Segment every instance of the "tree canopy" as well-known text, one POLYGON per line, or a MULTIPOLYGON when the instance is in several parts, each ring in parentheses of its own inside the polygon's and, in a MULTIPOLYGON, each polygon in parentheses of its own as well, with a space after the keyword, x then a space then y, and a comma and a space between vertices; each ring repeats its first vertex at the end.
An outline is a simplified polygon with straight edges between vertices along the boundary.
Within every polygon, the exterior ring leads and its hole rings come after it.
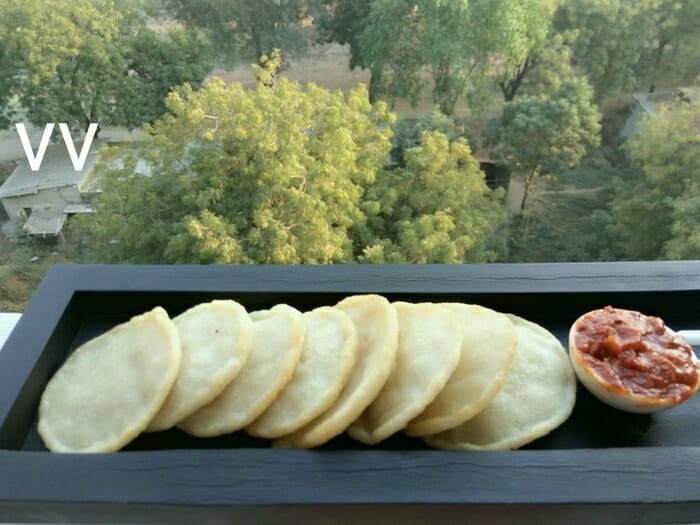
POLYGON ((358 37, 368 22, 372 0, 322 0, 322 8, 319 13, 317 25, 320 40, 327 42, 337 42, 343 45, 350 44, 350 69, 368 66, 360 54, 360 47, 358 41, 358 37))
POLYGON ((570 34, 554 33, 550 28, 550 32, 546 39, 533 41, 530 49, 519 61, 515 60, 509 64, 502 64, 495 77, 505 101, 509 102, 515 99, 516 95, 523 94, 527 96, 540 95, 549 95, 555 92, 564 80, 576 75, 571 63, 570 34))
POLYGON ((419 146, 407 150, 405 168, 387 171, 394 117, 382 102, 371 106, 365 87, 359 87, 346 96, 310 84, 305 87, 273 73, 279 65, 279 55, 274 55, 257 69, 259 81, 254 90, 215 79, 197 92, 185 85, 167 98, 168 114, 149 129, 151 140, 137 151, 114 153, 119 159, 103 165, 101 180, 103 191, 95 201, 96 215, 77 219, 77 230, 87 236, 90 249, 98 260, 116 262, 227 263, 323 263, 385 260, 419 262, 452 262, 490 259, 486 240, 500 216, 499 193, 491 193, 464 139, 451 140, 437 131, 424 134, 419 146), (151 175, 138 174, 137 159, 149 160, 151 175))
MULTIPOLYGON (((93 122, 146 130, 145 142, 109 150, 98 170, 102 192, 94 200, 95 215, 71 218, 96 260, 110 262, 245 263, 450 262, 699 257, 698 102, 675 100, 657 114, 652 104, 700 78, 700 0, 117 0, 0 0, 0 127, 7 127, 19 114, 41 127, 48 122, 67 122, 75 131, 93 122), (332 81, 344 90, 335 92, 286 80, 282 63, 318 43, 349 44, 350 65, 370 72, 369 86, 352 88, 353 76, 332 81), (477 146, 492 180, 510 178, 522 212, 538 179, 548 184, 527 212, 504 217, 502 190, 490 191, 472 151, 477 146), (257 84, 252 88, 215 79, 203 85, 213 64, 225 68, 256 62, 257 84), (398 122, 389 110, 398 99, 422 107, 425 94, 432 93, 432 109, 398 122), (633 108, 635 117, 650 112, 636 137, 625 144, 619 132, 633 108), (483 126, 482 114, 488 109, 499 115, 483 126), (657 91, 659 96, 641 97, 636 91, 657 91)), ((346 50, 331 45, 318 50, 319 67, 307 72, 310 79, 329 75, 346 50)), ((0 165, 0 179, 12 168, 0 165)))
POLYGON ((274 49, 281 49, 285 56, 302 53, 314 39, 313 20, 321 13, 320 0, 199 0, 195 3, 191 0, 163 0, 169 14, 173 14, 185 24, 205 30, 221 55, 229 55, 229 58, 242 58, 255 60, 274 49))
MULTIPOLYGON (((210 44, 192 32, 176 28, 160 36, 146 28, 143 15, 127 2, 119 4, 106 0, 78 3, 67 0, 41 0, 29 3, 16 0, 0 0, 0 7, 4 14, 0 22, 0 32, 8 35, 2 47, 12 50, 12 60, 0 60, 1 77, 13 80, 9 94, 17 97, 29 120, 41 126, 48 122, 64 121, 75 129, 85 129, 90 122, 134 127, 157 118, 164 110, 163 101, 171 87, 187 81, 197 86, 208 72, 210 44)), ((8 104, 7 94, 0 103, 8 104)))
POLYGON ((525 5, 521 17, 523 35, 520 41, 516 41, 516 45, 500 60, 496 64, 496 70, 495 77, 506 102, 513 100, 527 77, 531 75, 532 70, 538 67, 544 62, 548 71, 562 68, 558 62, 567 63, 569 58, 561 51, 562 45, 561 35, 551 34, 550 27, 555 8, 554 2, 549 0, 531 0, 525 5))
POLYGON ((561 81, 577 72, 588 77, 598 103, 627 92, 690 83, 700 71, 700 3, 689 0, 527 0, 523 1, 435 0, 321 0, 325 8, 319 12, 318 25, 323 39, 351 44, 350 68, 363 67, 372 73, 370 94, 374 97, 403 98, 415 103, 423 89, 432 85, 434 97, 443 112, 450 113, 456 99, 464 95, 469 106, 476 109, 491 93, 483 83, 488 76, 494 78, 506 101, 512 101, 522 86, 532 95, 556 89, 561 81))
POLYGON ((546 35, 551 11, 542 0, 409 0, 372 0, 366 24, 357 38, 362 65, 371 70, 376 87, 375 94, 393 98, 405 98, 415 104, 426 85, 425 71, 427 67, 432 81, 434 99, 444 114, 451 114, 459 97, 466 97, 472 106, 479 107, 490 97, 489 89, 484 89, 495 62, 501 62, 507 70, 516 67, 546 35))
MULTIPOLYGON (((154 261, 212 263, 324 263, 352 261, 353 247, 348 228, 364 219, 359 205, 366 186, 372 183, 389 156, 392 117, 384 105, 370 106, 365 88, 359 87, 346 97, 309 84, 305 89, 283 77, 271 82, 270 70, 258 69, 262 81, 252 91, 237 83, 227 85, 217 78, 197 92, 186 86, 168 97, 169 114, 150 129, 153 139, 136 156, 153 159, 153 174, 149 177, 134 174, 129 167, 109 171, 104 178, 104 192, 96 203, 98 212, 91 222, 92 246, 102 260, 154 261)), ((268 68, 279 67, 279 57, 268 62, 268 68)))
POLYGON ((572 62, 586 74, 594 88, 597 100, 605 100, 626 92, 638 90, 653 91, 661 80, 666 86, 691 81, 700 71, 700 32, 696 29, 700 24, 700 3, 692 0, 579 0, 574 2, 562 2, 554 16, 554 29, 558 32, 567 32, 575 35, 572 45, 572 62))
POLYGON ((500 200, 503 195, 502 190, 492 191, 487 187, 484 174, 479 168, 479 164, 472 156, 470 146, 463 137, 452 140, 439 131, 424 131, 419 145, 405 151, 405 165, 395 170, 386 170, 380 173, 375 184, 368 191, 363 204, 369 218, 359 236, 365 246, 360 259, 366 262, 381 263, 385 262, 438 263, 483 262, 495 259, 494 245, 492 236, 504 217, 500 200))
POLYGON ((650 15, 655 23, 654 37, 652 41, 655 45, 651 47, 645 47, 642 56, 640 71, 641 80, 646 82, 650 91, 654 91, 657 83, 672 84, 688 84, 695 80, 696 75, 700 74, 700 30, 700 3, 692 0, 679 1, 675 0, 660 0, 651 6, 650 15))
POLYGON ((500 118, 490 120, 484 133, 485 144, 491 148, 491 157, 517 173, 524 174, 525 188, 521 204, 521 211, 525 206, 528 193, 535 179, 541 175, 551 175, 576 166, 589 148, 599 146, 600 114, 596 106, 591 102, 592 90, 584 79, 571 79, 562 83, 555 93, 550 96, 529 97, 506 104, 500 118))
POLYGON ((610 231, 617 241, 623 257, 638 259, 654 259, 665 258, 700 259, 700 151, 700 103, 696 102, 661 109, 657 117, 647 117, 642 123, 637 134, 624 146, 636 171, 631 176, 619 183, 612 205, 612 223, 610 231))

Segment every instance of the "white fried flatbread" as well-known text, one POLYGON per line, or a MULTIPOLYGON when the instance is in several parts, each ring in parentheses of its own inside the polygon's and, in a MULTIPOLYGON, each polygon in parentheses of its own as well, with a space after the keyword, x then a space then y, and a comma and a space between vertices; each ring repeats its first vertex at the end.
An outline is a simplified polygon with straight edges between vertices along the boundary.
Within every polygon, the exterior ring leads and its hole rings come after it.
POLYGON ((356 330, 351 320, 343 311, 330 307, 321 307, 302 315, 306 325, 304 341, 300 358, 292 378, 272 404, 259 418, 245 428, 253 436, 272 439, 294 432, 325 411, 336 401, 350 376, 357 357, 358 348, 356 330))
POLYGON ((334 306, 348 315, 353 322, 358 334, 358 358, 350 378, 337 401, 321 415, 299 430, 275 442, 275 446, 307 448, 319 446, 345 431, 347 427, 361 415, 364 410, 376 397, 386 382, 394 364, 398 343, 398 321, 396 311, 386 299, 378 295, 362 295, 348 297, 334 306))
POLYGON ((435 398, 444 387, 457 365, 460 354, 462 331, 450 309, 431 303, 412 304, 403 302, 397 302, 392 304, 397 311, 399 327, 399 339, 395 366, 386 383, 376 399, 348 429, 349 435, 357 440, 371 445, 379 442, 405 427, 409 421, 420 414, 435 398))
POLYGON ((40 401, 38 431, 47 447, 53 452, 85 452, 100 453, 117 451, 143 431, 164 402, 178 374, 181 358, 180 342, 177 330, 163 308, 158 307, 151 311, 133 318, 84 344, 71 354, 47 385, 40 401))
POLYGON ((576 382, 574 373, 564 348, 552 334, 540 326, 513 315, 508 315, 515 327, 518 339, 514 361, 503 388, 486 408, 476 416, 462 425, 442 433, 424 438, 427 443, 435 448, 463 450, 505 450, 518 448, 548 433, 566 420, 573 409, 576 392, 576 382))
POLYGON ((462 330, 462 342, 460 359, 457 367, 445 387, 425 410, 406 427, 405 433, 412 436, 421 436, 434 434, 457 426, 473 417, 486 407, 502 388, 514 357, 517 340, 515 328, 507 316, 490 309, 479 306, 454 303, 440 304, 454 313, 462 330))
POLYGON ((165 430, 174 426, 217 397, 223 390, 237 375, 246 361, 252 346, 252 323, 244 307, 232 300, 216 300, 208 303, 203 303, 191 308, 173 319, 178 330, 182 346, 182 361, 177 379, 164 404, 148 426, 147 431, 165 430))
POLYGON ((253 321, 253 347, 246 363, 239 374, 216 399, 177 425, 183 430, 193 435, 204 437, 215 436, 236 431, 251 423, 267 409, 290 380, 301 355, 305 325, 302 315, 299 311, 287 305, 279 304, 269 310, 253 312, 249 315, 253 321))

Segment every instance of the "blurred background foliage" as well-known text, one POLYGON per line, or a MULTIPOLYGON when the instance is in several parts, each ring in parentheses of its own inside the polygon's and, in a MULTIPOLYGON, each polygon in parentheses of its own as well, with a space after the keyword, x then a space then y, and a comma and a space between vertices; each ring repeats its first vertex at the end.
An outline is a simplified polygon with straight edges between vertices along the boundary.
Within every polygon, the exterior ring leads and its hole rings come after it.
MULTIPOLYGON (((505 262, 700 259, 700 2, 687 0, 105 0, 0 0, 0 127, 21 120, 42 127, 47 122, 67 122, 78 133, 91 122, 141 131, 138 140, 105 148, 98 170, 101 192, 93 201, 96 214, 71 218, 58 240, 34 240, 6 226, 0 241, 0 309, 20 309, 48 266, 57 261, 196 263, 505 262)), ((0 184, 6 179, 18 159, 2 158, 0 184)))

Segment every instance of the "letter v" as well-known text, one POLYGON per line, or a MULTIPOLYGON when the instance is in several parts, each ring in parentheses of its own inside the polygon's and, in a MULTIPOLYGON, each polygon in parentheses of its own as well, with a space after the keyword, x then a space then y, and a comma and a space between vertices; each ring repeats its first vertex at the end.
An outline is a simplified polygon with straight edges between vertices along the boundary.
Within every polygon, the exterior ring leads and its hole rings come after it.
POLYGON ((33 152, 27 131, 23 123, 16 123, 15 125, 31 171, 39 171, 44 157, 55 125, 54 123, 50 123, 45 126, 43 134, 35 156, 33 152))
POLYGON ((82 171, 88 155, 91 146, 98 128, 98 123, 90 123, 84 139, 83 144, 79 158, 71 135, 69 126, 65 123, 59 123, 58 125, 64 141, 65 146, 74 167, 75 171, 82 171))

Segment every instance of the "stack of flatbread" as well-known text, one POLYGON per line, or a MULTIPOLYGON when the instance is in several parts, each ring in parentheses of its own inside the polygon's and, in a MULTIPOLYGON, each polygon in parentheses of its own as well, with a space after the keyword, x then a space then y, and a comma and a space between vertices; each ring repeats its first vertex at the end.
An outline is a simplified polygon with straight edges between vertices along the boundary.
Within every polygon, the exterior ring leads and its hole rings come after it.
POLYGON ((456 303, 391 303, 380 295, 359 295, 303 313, 285 304, 249 313, 234 300, 218 300, 198 305, 172 319, 159 307, 120 325, 75 350, 46 386, 39 408, 39 432, 48 448, 57 452, 109 452, 119 450, 141 433, 178 428, 194 436, 205 438, 243 430, 255 437, 271 439, 275 447, 316 448, 342 433, 371 446, 399 432, 424 439, 432 447, 444 449, 504 450, 518 448, 550 432, 568 418, 575 401, 575 376, 564 348, 552 334, 534 323, 480 306, 456 303))

